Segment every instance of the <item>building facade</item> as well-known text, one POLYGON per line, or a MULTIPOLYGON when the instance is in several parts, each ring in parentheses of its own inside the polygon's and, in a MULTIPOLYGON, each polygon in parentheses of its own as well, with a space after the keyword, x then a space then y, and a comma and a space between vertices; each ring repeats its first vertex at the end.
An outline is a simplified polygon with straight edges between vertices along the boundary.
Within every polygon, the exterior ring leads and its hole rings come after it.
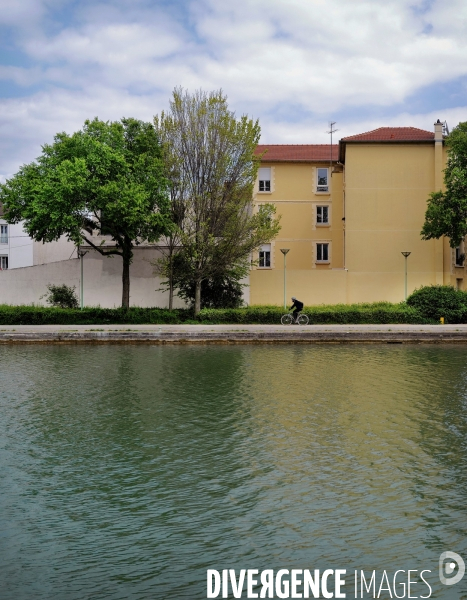
POLYGON ((421 234, 429 193, 443 189, 443 172, 446 162, 446 151, 443 139, 443 123, 437 122, 432 132, 410 127, 387 127, 342 139, 331 151, 331 146, 262 146, 258 148, 262 160, 254 196, 255 210, 267 201, 274 204, 282 226, 279 236, 269 245, 263 247, 256 258, 250 277, 250 296, 252 304, 281 304, 284 300, 284 257, 280 250, 286 250, 286 294, 288 303, 292 294, 309 305, 384 301, 399 302, 405 297, 405 259, 407 263, 407 283, 408 293, 423 285, 446 284, 464 288, 463 248, 451 249, 448 239, 422 241, 421 234), (410 252, 408 259, 401 252, 410 252))
POLYGON ((22 223, 14 224, 8 224, 3 217, 3 208, 0 203, 0 269, 4 270, 20 268, 66 260, 76 256, 76 250, 74 244, 67 241, 65 237, 55 242, 48 243, 36 242, 24 231, 22 223))

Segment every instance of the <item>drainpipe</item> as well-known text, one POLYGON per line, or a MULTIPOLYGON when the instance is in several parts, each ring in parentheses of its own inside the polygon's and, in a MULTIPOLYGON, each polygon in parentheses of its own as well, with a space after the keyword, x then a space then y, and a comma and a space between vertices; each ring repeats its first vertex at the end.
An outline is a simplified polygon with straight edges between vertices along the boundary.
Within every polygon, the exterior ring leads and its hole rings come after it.
MULTIPOLYGON (((436 123, 434 123, 434 170, 435 168, 434 177, 435 191, 440 191, 443 187, 443 123, 438 119, 436 123)), ((435 240, 435 280, 436 284, 444 285, 444 251, 445 239, 443 235, 439 240, 435 240)))

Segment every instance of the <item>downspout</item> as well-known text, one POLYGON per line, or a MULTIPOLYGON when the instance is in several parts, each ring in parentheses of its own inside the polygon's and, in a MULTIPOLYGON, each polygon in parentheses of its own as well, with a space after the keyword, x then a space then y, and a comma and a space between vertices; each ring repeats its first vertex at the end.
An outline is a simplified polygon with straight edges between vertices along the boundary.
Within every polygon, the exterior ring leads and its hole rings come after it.
MULTIPOLYGON (((434 126, 434 182, 435 192, 442 190, 443 184, 443 123, 438 119, 434 126)), ((436 284, 444 285, 444 250, 445 238, 443 235, 439 240, 435 241, 435 280, 436 284)))

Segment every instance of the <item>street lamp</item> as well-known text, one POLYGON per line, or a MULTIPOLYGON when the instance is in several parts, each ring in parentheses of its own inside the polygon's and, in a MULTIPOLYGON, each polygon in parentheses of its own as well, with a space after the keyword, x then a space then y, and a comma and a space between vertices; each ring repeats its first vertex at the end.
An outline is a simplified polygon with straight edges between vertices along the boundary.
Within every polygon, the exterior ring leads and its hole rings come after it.
POLYGON ((84 268, 83 270, 84 255, 88 253, 84 251, 79 248, 78 249, 78 255, 80 259, 80 309, 83 310, 84 306, 84 285, 83 274, 84 268))
POLYGON ((286 309, 286 263, 286 256, 290 249, 280 249, 284 256, 284 309, 286 309))
POLYGON ((405 259, 405 300, 407 300, 407 259, 411 252, 405 251, 401 252, 405 259))

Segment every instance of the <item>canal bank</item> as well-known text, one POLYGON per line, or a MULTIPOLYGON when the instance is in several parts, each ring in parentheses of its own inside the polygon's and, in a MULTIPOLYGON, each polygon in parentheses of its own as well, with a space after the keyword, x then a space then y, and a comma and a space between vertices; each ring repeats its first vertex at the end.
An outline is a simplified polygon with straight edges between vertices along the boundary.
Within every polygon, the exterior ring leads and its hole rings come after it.
POLYGON ((218 344, 279 343, 297 343, 301 344, 332 343, 467 343, 467 325, 326 325, 298 326, 264 325, 135 325, 131 326, 113 325, 92 326, 84 325, 57 326, 45 325, 4 326, 0 330, 0 344, 44 343, 77 344, 81 343, 104 344, 155 344, 214 343, 218 344))

